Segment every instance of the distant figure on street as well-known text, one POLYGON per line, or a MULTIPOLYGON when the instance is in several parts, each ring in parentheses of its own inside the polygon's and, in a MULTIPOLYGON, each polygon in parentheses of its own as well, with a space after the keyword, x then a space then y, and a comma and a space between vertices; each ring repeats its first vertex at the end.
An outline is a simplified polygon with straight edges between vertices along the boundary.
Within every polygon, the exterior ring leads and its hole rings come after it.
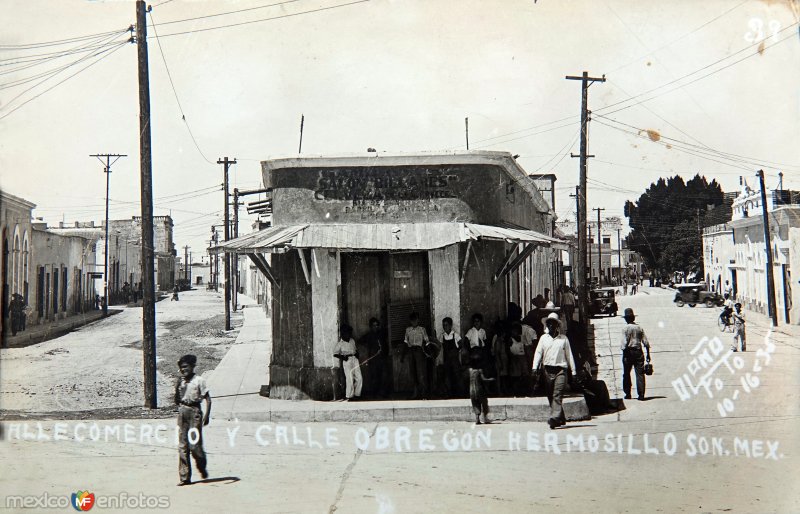
POLYGON ((16 335, 18 331, 24 330, 24 312, 25 304, 22 296, 15 292, 9 305, 9 315, 12 335, 16 335))
POLYGON ((197 360, 195 355, 188 354, 181 357, 178 361, 178 365, 181 377, 177 381, 175 389, 175 402, 179 407, 178 416, 179 438, 179 473, 180 479, 179 486, 191 484, 191 461, 190 454, 194 458, 195 464, 203 479, 208 478, 206 454, 203 447, 202 432, 202 427, 208 425, 210 419, 211 399, 206 380, 194 372, 197 360), (204 414, 201 408, 202 400, 206 400, 206 410, 204 414))
POLYGON ((348 401, 359 399, 362 390, 363 380, 355 342, 352 338, 353 329, 350 325, 342 324, 340 331, 340 338, 334 347, 334 357, 340 361, 345 377, 346 389, 345 396, 348 401))
POLYGON ((409 317, 409 325, 405 331, 404 342, 407 345, 410 359, 409 365, 409 369, 414 385, 414 391, 411 399, 427 399, 428 393, 427 356, 425 352, 425 346, 430 343, 427 333, 424 327, 419 326, 419 316, 417 312, 412 312, 409 317))
POLYGON ((624 328, 621 347, 623 359, 623 390, 625 394, 625 399, 631 399, 631 392, 632 386, 630 374, 632 368, 635 371, 637 395, 640 401, 645 399, 645 379, 644 368, 645 358, 642 346, 647 350, 646 362, 650 363, 650 344, 643 329, 638 325, 634 323, 635 319, 634 309, 626 308, 623 317, 627 324, 624 328))
POLYGON ((627 295, 628 291, 628 282, 626 278, 624 278, 622 279, 623 291, 623 295, 627 295))
POLYGON ((483 416, 483 423, 490 423, 488 416, 489 411, 487 391, 484 382, 493 381, 493 378, 487 378, 483 371, 485 365, 484 360, 485 353, 480 348, 474 347, 470 350, 469 365, 470 399, 476 419, 476 424, 482 424, 481 419, 481 413, 483 416))
POLYGON ((179 301, 179 289, 177 285, 177 283, 174 287, 173 292, 171 299, 171 301, 179 301))
POLYGON ((546 388, 548 400, 550 404, 550 416, 548 420, 548 424, 552 430, 567 423, 563 408, 563 396, 570 374, 575 372, 575 366, 569 341, 565 335, 561 334, 561 322, 557 313, 550 313, 545 322, 548 333, 541 335, 535 352, 533 366, 534 384, 538 382, 542 368, 546 379, 546 388))
POLYGON ((735 303, 735 310, 732 314, 734 329, 732 351, 736 353, 740 342, 742 352, 746 351, 745 317, 743 312, 741 303, 735 303))
POLYGON ((726 280, 725 283, 723 290, 723 293, 727 296, 731 298, 733 297, 733 292, 728 280, 726 280))
POLYGON ((562 284, 557 297, 558 303, 563 313, 568 321, 572 321, 575 307, 575 296, 566 284, 562 284))

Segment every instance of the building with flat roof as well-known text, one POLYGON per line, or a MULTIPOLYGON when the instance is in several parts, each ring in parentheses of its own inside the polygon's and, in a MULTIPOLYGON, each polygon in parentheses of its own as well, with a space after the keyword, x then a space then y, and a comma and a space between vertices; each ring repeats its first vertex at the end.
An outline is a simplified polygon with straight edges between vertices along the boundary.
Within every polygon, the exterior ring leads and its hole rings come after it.
MULTIPOLYGON (((564 281, 560 252, 567 247, 563 240, 552 237, 555 212, 511 154, 504 152, 472 152, 451 154, 378 155, 338 157, 296 157, 262 162, 263 186, 272 190, 272 227, 223 243, 217 250, 246 255, 271 282, 273 345, 269 376, 271 397, 297 399, 333 399, 341 396, 338 366, 332 352, 343 323, 353 326, 356 340, 367 332, 371 317, 381 321, 391 348, 402 343, 410 314, 416 312, 430 337, 441 329, 442 318, 452 317, 455 330, 463 334, 470 326, 472 313, 482 313, 487 328, 506 315, 510 300, 528 310, 532 299, 546 288, 553 290, 564 281)), ((413 388, 407 364, 395 350, 386 353, 393 393, 403 393, 413 388)))

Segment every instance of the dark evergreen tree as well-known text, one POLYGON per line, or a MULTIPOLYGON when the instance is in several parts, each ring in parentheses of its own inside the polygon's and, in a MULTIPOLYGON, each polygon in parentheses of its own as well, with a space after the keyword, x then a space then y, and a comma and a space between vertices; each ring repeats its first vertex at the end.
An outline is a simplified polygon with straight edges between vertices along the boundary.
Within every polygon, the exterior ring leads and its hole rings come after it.
POLYGON ((647 189, 636 202, 625 202, 624 213, 632 230, 626 239, 629 248, 641 254, 649 268, 667 274, 677 271, 689 272, 702 269, 702 228, 705 224, 705 215, 708 210, 723 203, 723 191, 715 179, 709 182, 698 174, 686 183, 680 175, 666 179, 660 178, 647 189))

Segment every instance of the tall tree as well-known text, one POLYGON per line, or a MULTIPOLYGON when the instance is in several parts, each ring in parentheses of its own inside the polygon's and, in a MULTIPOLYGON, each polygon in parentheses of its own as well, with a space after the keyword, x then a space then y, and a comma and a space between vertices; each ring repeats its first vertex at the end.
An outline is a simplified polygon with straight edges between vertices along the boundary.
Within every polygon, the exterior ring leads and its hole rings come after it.
POLYGON ((702 228, 705 224, 705 215, 708 210, 723 203, 723 191, 715 179, 710 182, 698 174, 687 182, 677 175, 668 179, 660 178, 649 186, 636 202, 627 201, 624 208, 624 213, 632 230, 626 239, 630 248, 642 255, 649 268, 669 273, 676 271, 689 271, 702 269, 702 228))

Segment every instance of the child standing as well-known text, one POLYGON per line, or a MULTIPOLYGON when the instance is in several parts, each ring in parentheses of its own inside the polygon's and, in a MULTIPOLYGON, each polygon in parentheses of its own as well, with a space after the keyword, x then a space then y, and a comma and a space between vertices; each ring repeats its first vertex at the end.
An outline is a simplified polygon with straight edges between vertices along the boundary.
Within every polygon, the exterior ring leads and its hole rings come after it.
POLYGON ((483 382, 493 381, 493 378, 488 378, 484 375, 483 370, 484 353, 478 348, 473 348, 470 352, 470 366, 469 370, 470 384, 470 397, 472 406, 476 419, 476 424, 482 424, 481 419, 481 414, 483 414, 483 423, 490 423, 487 416, 489 411, 487 393, 483 382))
POLYGON ((462 349, 465 345, 465 341, 461 339, 459 335, 453 331, 453 322, 451 317, 445 317, 442 321, 442 327, 443 331, 439 338, 439 340, 442 350, 441 354, 441 359, 444 370, 445 387, 447 395, 451 398, 462 396, 464 387, 463 376, 463 367, 462 349))
POLYGON ((180 479, 179 486, 191 484, 191 463, 190 454, 194 457, 195 463, 203 479, 208 478, 207 467, 207 460, 202 441, 202 427, 208 425, 210 418, 211 399, 206 381, 194 373, 197 360, 195 355, 188 354, 181 357, 178 361, 179 372, 181 376, 175 386, 175 403, 179 405, 178 416, 179 438, 179 473, 180 479), (204 415, 201 408, 202 400, 206 400, 206 411, 204 415))
POLYGON ((412 312, 409 317, 410 326, 406 329, 404 341, 408 348, 410 359, 409 363, 411 376, 414 381, 414 392, 411 399, 427 399, 428 393, 427 357, 423 348, 430 343, 426 330, 419 325, 419 316, 417 312, 412 312))
POLYGON ((340 330, 340 338, 334 348, 334 357, 338 358, 345 375, 346 391, 345 396, 348 401, 354 400, 359 398, 361 394, 362 384, 362 376, 359 361, 357 355, 356 344, 352 337, 353 330, 351 326, 343 324, 340 330))

